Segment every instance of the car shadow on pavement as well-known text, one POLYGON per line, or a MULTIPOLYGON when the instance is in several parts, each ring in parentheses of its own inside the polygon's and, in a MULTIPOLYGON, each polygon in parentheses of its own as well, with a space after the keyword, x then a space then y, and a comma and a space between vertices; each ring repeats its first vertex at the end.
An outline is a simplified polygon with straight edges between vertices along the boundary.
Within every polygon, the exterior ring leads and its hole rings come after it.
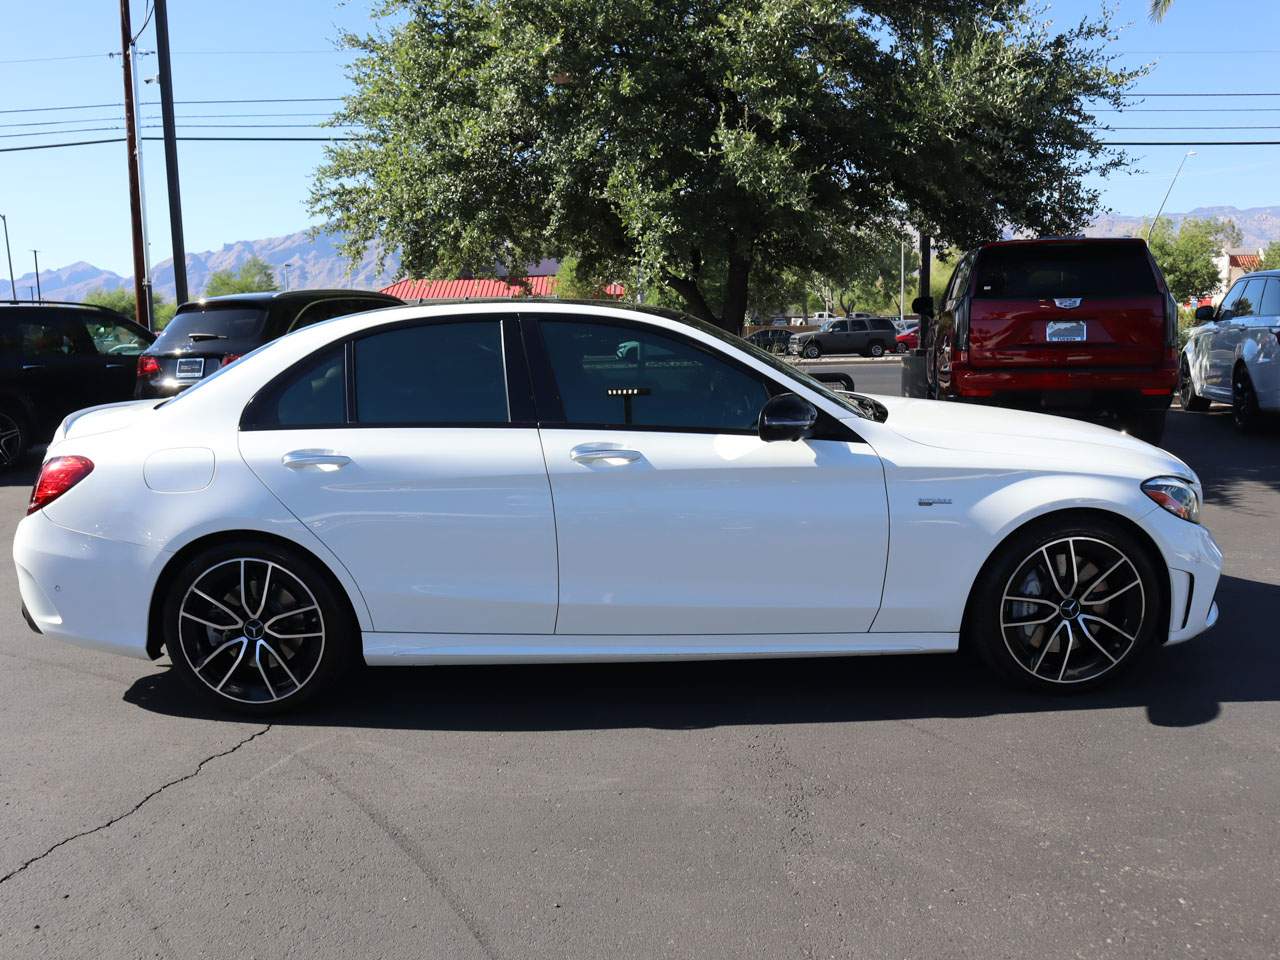
POLYGON ((1196 472, 1204 486, 1206 503, 1226 507, 1241 506, 1248 493, 1240 488, 1243 483, 1258 483, 1280 493, 1280 416, 1264 422, 1255 434, 1242 435, 1232 425, 1230 408, 1215 405, 1208 413, 1182 414, 1177 410, 1168 418, 1163 447, 1186 461, 1196 472), (1211 445, 1205 443, 1206 433, 1213 437, 1211 445))
MULTIPOLYGON (((1112 688, 1076 696, 1045 696, 1004 687, 975 657, 939 655, 818 659, 500 666, 390 667, 363 669, 328 704, 275 719, 276 724, 424 730, 554 730, 627 728, 694 729, 728 725, 855 722, 1143 707, 1151 724, 1169 727, 1196 726, 1216 719, 1223 703, 1280 700, 1280 644, 1276 644, 1272 610, 1280 609, 1280 586, 1224 576, 1217 595, 1223 611, 1215 630, 1186 644, 1158 652, 1112 688)), ((126 692, 125 701, 159 714, 226 720, 244 719, 206 709, 170 671, 141 678, 126 692)))

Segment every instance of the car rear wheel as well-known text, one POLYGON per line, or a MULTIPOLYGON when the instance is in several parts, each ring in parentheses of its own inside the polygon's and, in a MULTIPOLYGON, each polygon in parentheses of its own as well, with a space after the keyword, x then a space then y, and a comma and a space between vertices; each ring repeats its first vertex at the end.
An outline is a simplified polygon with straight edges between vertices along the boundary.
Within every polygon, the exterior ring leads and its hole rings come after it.
POLYGON ((1239 364, 1234 370, 1232 380, 1232 415, 1234 424, 1241 432, 1248 433, 1253 432, 1258 428, 1261 418, 1261 412, 1251 379, 1247 370, 1243 364, 1239 364))
POLYGON ((19 463, 26 450, 29 440, 28 428, 24 417, 12 410, 0 408, 0 470, 8 469, 19 463))
POLYGON ((1209 400, 1195 393, 1194 384, 1187 359, 1185 357, 1181 360, 1179 380, 1179 394, 1181 406, 1185 411, 1194 412, 1203 412, 1208 410, 1210 406, 1209 400))
POLYGON ((874 341, 869 346, 868 351, 871 357, 875 358, 884 357, 886 350, 884 344, 880 341, 874 341))
POLYGON ((1040 690, 1067 691, 1087 689, 1115 679, 1154 645, 1161 623, 1159 613, 1164 602, 1159 571, 1147 548, 1121 527, 1103 520, 1036 524, 1013 536, 988 563, 975 585, 966 617, 966 635, 986 662, 1007 679, 1040 690))
POLYGON ((323 694, 353 661, 359 634, 348 605, 314 562, 296 550, 252 541, 217 545, 194 556, 171 581, 163 608, 165 643, 175 672, 203 699, 219 708, 262 716, 293 710, 323 694))
POLYGON ((810 359, 815 359, 820 357, 822 352, 818 344, 814 342, 809 342, 803 349, 803 357, 810 359))

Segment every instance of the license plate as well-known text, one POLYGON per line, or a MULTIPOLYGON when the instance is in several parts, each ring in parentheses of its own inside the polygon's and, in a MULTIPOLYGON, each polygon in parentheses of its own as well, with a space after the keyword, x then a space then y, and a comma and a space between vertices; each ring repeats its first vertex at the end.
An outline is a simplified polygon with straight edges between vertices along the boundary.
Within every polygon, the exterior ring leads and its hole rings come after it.
POLYGON ((1086 327, 1086 322, 1082 320, 1072 320, 1070 321, 1051 321, 1047 324, 1046 337, 1047 342, 1075 342, 1087 340, 1086 327))
POLYGON ((204 358, 196 358, 192 359, 181 359, 177 360, 176 378, 182 380, 190 380, 199 379, 203 376, 204 362, 204 358))

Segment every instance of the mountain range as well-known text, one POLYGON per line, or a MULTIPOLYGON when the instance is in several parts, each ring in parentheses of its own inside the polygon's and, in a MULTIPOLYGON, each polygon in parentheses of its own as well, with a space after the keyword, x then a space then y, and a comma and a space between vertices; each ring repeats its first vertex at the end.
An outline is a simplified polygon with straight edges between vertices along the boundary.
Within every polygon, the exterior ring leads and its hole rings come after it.
MULTIPOLYGON (((188 287, 193 296, 200 294, 213 271, 236 269, 254 255, 271 265, 279 284, 290 288, 323 287, 379 289, 396 279, 400 265, 398 254, 390 254, 382 271, 376 269, 376 254, 371 248, 353 269, 337 250, 342 235, 302 231, 284 236, 232 242, 214 251, 188 254, 188 287)), ((45 300, 79 301, 94 289, 111 290, 131 285, 132 279, 81 261, 60 268, 40 271, 40 288, 45 300)), ((1270 242, 1280 240, 1280 206, 1240 209, 1228 206, 1212 206, 1163 215, 1177 224, 1189 217, 1215 217, 1233 220, 1242 232, 1242 248, 1253 250, 1266 247, 1270 242)), ((1092 236, 1124 236, 1139 233, 1145 221, 1142 217, 1104 213, 1085 232, 1092 236)), ((172 260, 166 260, 155 266, 152 273, 156 292, 170 300, 174 297, 172 260)), ((19 295, 25 300, 35 285, 34 273, 28 272, 16 279, 19 295)), ((0 300, 11 297, 7 278, 0 278, 0 300)), ((534 272, 554 272, 554 263, 541 264, 534 272)))

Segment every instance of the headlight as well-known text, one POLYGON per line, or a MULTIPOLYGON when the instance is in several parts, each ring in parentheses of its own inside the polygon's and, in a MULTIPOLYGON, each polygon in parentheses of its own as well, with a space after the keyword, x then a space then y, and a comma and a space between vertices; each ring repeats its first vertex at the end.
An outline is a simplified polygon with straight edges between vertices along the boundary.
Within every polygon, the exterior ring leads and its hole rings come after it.
POLYGON ((1151 499, 1167 511, 1183 519, 1193 523, 1199 523, 1200 505, 1199 497, 1191 483, 1181 478, 1169 476, 1150 478, 1141 485, 1143 492, 1151 499))

